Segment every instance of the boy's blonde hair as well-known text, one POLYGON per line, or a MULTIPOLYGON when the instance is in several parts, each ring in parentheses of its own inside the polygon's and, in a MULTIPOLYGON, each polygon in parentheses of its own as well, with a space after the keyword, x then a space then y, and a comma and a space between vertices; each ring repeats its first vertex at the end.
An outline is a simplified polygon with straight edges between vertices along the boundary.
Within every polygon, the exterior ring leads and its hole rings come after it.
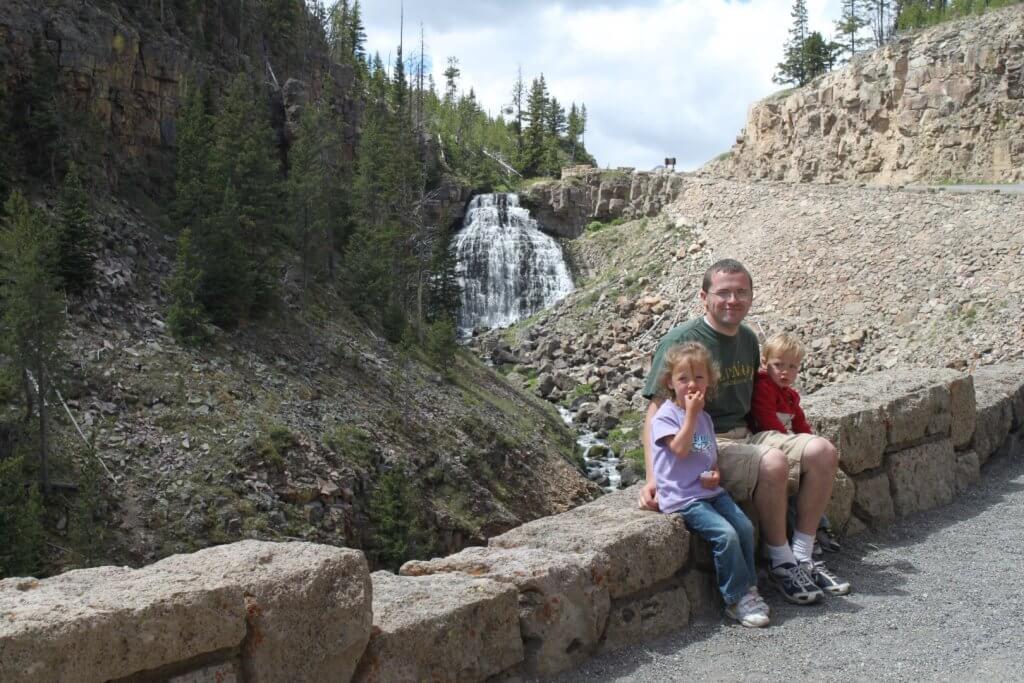
POLYGON ((663 359, 663 364, 658 383, 660 394, 674 396, 674 391, 671 386, 670 378, 675 368, 685 362, 696 362, 701 363, 707 368, 708 376, 708 396, 712 395, 720 377, 719 369, 707 348, 699 342, 691 341, 672 346, 666 352, 663 359))
POLYGON ((779 358, 790 355, 796 355, 801 362, 805 355, 805 348, 799 339, 795 334, 788 332, 780 332, 769 338, 765 343, 763 356, 766 361, 772 358, 779 358))

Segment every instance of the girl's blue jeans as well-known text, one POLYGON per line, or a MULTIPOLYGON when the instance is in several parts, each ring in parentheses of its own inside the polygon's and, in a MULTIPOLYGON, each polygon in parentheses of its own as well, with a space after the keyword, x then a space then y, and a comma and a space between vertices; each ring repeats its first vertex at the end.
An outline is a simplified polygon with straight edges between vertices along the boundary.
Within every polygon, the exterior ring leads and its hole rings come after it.
POLYGON ((719 588, 727 606, 735 604, 758 582, 754 560, 754 547, 753 526, 749 519, 728 494, 724 493, 714 498, 694 501, 686 505, 680 512, 689 528, 709 542, 712 548, 719 588))

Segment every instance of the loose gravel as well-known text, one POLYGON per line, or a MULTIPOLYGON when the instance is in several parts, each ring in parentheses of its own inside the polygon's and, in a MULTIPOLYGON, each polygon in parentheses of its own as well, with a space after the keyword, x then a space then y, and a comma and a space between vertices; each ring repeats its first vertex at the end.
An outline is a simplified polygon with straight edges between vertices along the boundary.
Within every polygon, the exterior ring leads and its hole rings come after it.
POLYGON ((746 680, 753 681, 803 680, 943 680, 1000 681, 1024 679, 1024 599, 1021 594, 1024 575, 1024 459, 991 461, 983 470, 983 479, 949 506, 904 519, 889 529, 846 541, 841 552, 827 556, 831 568, 854 584, 853 594, 808 607, 789 605, 770 589, 762 590, 772 609, 772 626, 757 631, 722 621, 696 623, 679 634, 592 660, 557 680, 561 683, 618 681, 746 680))

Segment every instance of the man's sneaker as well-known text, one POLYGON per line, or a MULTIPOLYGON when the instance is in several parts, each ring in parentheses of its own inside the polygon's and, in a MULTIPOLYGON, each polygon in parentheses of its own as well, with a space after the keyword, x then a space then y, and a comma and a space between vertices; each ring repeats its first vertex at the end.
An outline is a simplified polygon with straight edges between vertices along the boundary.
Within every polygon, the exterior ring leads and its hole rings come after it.
POLYGON ((817 552, 818 548, 826 552, 836 552, 840 550, 841 546, 828 528, 821 527, 816 531, 815 546, 815 555, 820 554, 817 552))
POLYGON ((727 606, 725 611, 727 616, 737 621, 745 627, 760 628, 768 625, 770 621, 768 614, 764 610, 768 607, 756 592, 751 590, 734 605, 727 606))
POLYGON ((848 581, 843 581, 828 569, 823 562, 805 562, 800 565, 811 578, 817 587, 826 592, 832 595, 845 595, 850 592, 851 585, 848 581))
POLYGON ((822 591, 801 566, 791 563, 784 563, 772 568, 767 575, 786 600, 796 604, 809 604, 819 601, 823 596, 822 591))

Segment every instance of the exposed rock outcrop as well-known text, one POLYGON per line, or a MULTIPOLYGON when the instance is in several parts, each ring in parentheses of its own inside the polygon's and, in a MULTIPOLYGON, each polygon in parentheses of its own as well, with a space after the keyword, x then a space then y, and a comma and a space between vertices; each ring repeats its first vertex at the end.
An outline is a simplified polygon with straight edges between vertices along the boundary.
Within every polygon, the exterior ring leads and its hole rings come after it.
POLYGON ((677 198, 683 184, 683 175, 663 171, 639 172, 628 169, 605 171, 588 167, 573 167, 564 171, 562 180, 536 182, 521 194, 522 204, 529 208, 544 230, 559 237, 574 238, 580 235, 591 221, 608 221, 618 218, 626 219, 655 215, 666 205, 677 198))
POLYGON ((767 179, 812 182, 862 181, 878 184, 915 182, 1019 182, 1024 179, 1024 5, 1015 6, 906 35, 876 51, 857 56, 844 68, 828 73, 804 87, 774 95, 751 106, 746 127, 728 157, 705 166, 705 172, 745 179, 767 179))

